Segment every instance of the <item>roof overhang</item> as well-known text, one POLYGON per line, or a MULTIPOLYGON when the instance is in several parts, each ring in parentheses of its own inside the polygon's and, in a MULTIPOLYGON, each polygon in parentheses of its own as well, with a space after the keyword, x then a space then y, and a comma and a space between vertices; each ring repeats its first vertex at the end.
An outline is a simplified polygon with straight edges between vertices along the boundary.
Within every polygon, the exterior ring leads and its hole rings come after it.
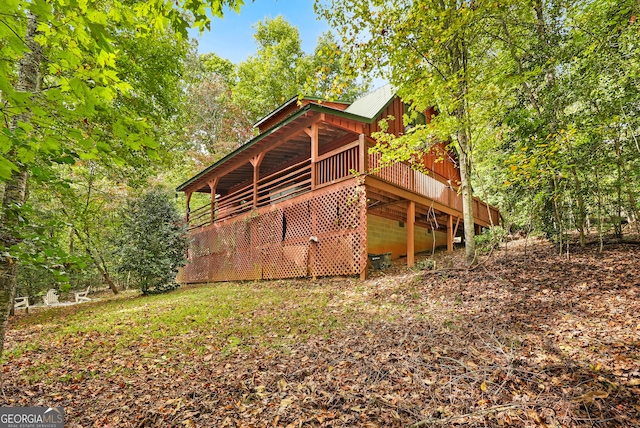
MULTIPOLYGON (((291 105, 295 103, 301 102, 303 100, 307 100, 313 102, 319 103, 321 104, 323 100, 322 98, 310 96, 304 96, 301 98, 296 95, 282 104, 274 110, 265 116, 260 119, 255 123, 253 125, 254 128, 259 128, 261 125, 277 115, 291 105)), ((334 103, 339 103, 348 105, 350 103, 346 101, 339 100, 335 100, 334 103)))
POLYGON ((309 103, 298 111, 259 135, 250 140, 212 165, 178 186, 177 191, 193 192, 205 186, 213 177, 223 175, 239 165, 249 161, 253 157, 269 149, 270 144, 276 144, 283 135, 293 132, 299 132, 313 123, 322 120, 323 114, 332 115, 365 124, 372 124, 376 118, 369 118, 350 113, 337 109, 313 103, 309 103))

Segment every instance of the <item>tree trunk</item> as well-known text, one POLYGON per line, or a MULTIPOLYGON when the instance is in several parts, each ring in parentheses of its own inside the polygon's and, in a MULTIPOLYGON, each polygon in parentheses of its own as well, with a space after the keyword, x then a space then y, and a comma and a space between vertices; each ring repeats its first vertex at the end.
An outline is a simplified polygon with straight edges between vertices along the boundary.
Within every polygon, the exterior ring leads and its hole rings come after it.
POLYGON ((622 184, 623 180, 622 175, 622 166, 623 162, 622 155, 622 150, 619 137, 617 134, 614 140, 615 144, 616 164, 616 179, 615 183, 616 189, 616 215, 614 221, 614 228, 616 239, 622 239, 623 235, 622 230, 622 184))
POLYGON ((466 142, 466 132, 458 132, 458 138, 461 148, 459 155, 460 159, 461 186, 463 205, 463 213, 465 244, 465 263, 470 266, 477 262, 476 253, 473 206, 473 199, 471 181, 471 160, 468 154, 462 147, 461 138, 466 142))
POLYGON ((557 224, 558 230, 558 243, 559 255, 562 255, 563 247, 564 236, 563 235, 564 231, 563 224, 563 219, 559 208, 558 203, 559 190, 557 181, 555 175, 551 180, 553 187, 552 205, 553 207, 555 220, 557 224))
MULTIPOLYGON (((8 248, 20 242, 20 238, 17 229, 21 221, 20 210, 26 200, 27 191, 28 169, 25 165, 13 159, 18 168, 6 183, 0 220, 0 247, 8 248)), ((38 90, 39 72, 42 56, 41 46, 34 40, 37 33, 37 17, 29 12, 24 40, 29 49, 19 63, 18 74, 16 85, 16 91, 34 93, 38 90)), ((18 261, 10 257, 10 256, 0 258, 0 356, 4 347, 4 340, 8 318, 13 302, 17 281, 18 261)), ((28 112, 12 117, 9 126, 11 132, 16 131, 19 122, 29 123, 30 118, 28 112)))
POLYGON ((458 142, 461 179, 461 189, 463 205, 463 214, 465 245, 465 262, 469 267, 477 262, 476 253, 472 187, 471 182, 472 167, 470 131, 468 131, 467 110, 468 80, 466 63, 467 57, 467 48, 463 32, 451 52, 451 68, 454 75, 458 76, 458 82, 456 90, 457 105, 455 111, 455 116, 457 120, 457 138, 458 142))
POLYGON ((578 215, 576 219, 576 225, 579 232, 579 242, 581 247, 585 247, 586 243, 585 234, 585 225, 586 213, 584 201, 582 194, 582 190, 580 181, 578 177, 576 168, 571 166, 571 172, 573 177, 576 194, 578 209, 578 215))
MULTIPOLYGON (((89 245, 86 241, 80 234, 77 229, 74 228, 73 230, 80 243, 81 243, 85 251, 90 258, 101 275, 105 284, 109 287, 114 294, 119 294, 117 287, 111 279, 107 269, 93 253, 91 250, 89 245)), ((104 263, 104 260, 101 261, 104 263)))

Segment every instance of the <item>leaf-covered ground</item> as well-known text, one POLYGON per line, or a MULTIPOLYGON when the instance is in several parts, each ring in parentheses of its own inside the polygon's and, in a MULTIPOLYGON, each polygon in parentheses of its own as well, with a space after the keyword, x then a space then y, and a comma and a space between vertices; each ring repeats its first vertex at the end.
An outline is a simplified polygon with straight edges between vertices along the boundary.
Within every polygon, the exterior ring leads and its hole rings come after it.
POLYGON ((69 427, 242 426, 325 426, 329 427, 438 426, 640 427, 640 246, 609 245, 599 254, 596 247, 572 248, 569 255, 558 256, 550 244, 530 241, 525 255, 523 242, 512 243, 472 270, 457 269, 459 253, 440 256, 435 271, 414 272, 398 265, 363 282, 353 278, 214 285, 183 289, 164 296, 145 297, 129 296, 17 316, 10 323, 3 363, 1 405, 64 405, 69 427))

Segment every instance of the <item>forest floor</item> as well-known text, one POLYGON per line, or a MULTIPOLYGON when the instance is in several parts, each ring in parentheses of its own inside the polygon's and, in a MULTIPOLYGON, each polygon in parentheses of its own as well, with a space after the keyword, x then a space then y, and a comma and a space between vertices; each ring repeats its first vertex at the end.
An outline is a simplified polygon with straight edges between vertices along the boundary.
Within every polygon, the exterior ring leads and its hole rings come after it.
POLYGON ((1 385, 0 404, 15 406, 64 406, 68 427, 243 426, 405 427, 410 426, 623 427, 640 426, 640 246, 622 244, 606 245, 600 254, 597 247, 573 248, 562 256, 547 242, 516 241, 486 257, 472 271, 460 267, 461 251, 437 254, 436 270, 414 271, 397 264, 363 282, 353 278, 215 284, 184 288, 165 295, 146 297, 127 294, 75 306, 37 310, 11 318, 4 357, 0 362, 1 385))

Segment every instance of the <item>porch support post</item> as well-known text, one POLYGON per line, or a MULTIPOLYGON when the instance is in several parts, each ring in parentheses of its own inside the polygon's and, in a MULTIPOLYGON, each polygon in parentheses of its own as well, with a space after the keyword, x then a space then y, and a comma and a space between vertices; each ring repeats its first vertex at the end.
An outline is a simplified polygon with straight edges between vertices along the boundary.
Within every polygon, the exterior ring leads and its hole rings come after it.
POLYGON ((257 208, 258 190, 259 171, 260 165, 264 157, 265 153, 263 152, 256 156, 251 159, 250 162, 254 168, 253 179, 253 209, 257 208))
POLYGON ((219 179, 218 176, 208 183, 208 184, 210 188, 211 200, 211 208, 210 206, 211 214, 211 223, 214 223, 215 219, 215 205, 216 201, 215 200, 216 190, 219 179))
POLYGON ((407 267, 414 267, 415 257, 415 239, 414 235, 415 215, 415 201, 409 201, 407 208, 407 267))
POLYGON ((186 211, 185 220, 188 225, 190 218, 190 201, 192 194, 192 192, 188 191, 190 192, 186 192, 186 211))
POLYGON ((447 251, 449 252, 453 252, 453 217, 452 215, 448 215, 447 222, 447 251))
POLYGON ((367 142, 365 138, 365 134, 359 134, 359 165, 360 169, 358 172, 365 174, 368 172, 368 151, 367 142))
POLYGON ((319 147, 318 149, 319 139, 319 131, 318 122, 312 124, 310 129, 306 127, 305 131, 310 138, 311 158, 311 190, 315 189, 317 183, 316 170, 316 160, 317 162, 319 147))

